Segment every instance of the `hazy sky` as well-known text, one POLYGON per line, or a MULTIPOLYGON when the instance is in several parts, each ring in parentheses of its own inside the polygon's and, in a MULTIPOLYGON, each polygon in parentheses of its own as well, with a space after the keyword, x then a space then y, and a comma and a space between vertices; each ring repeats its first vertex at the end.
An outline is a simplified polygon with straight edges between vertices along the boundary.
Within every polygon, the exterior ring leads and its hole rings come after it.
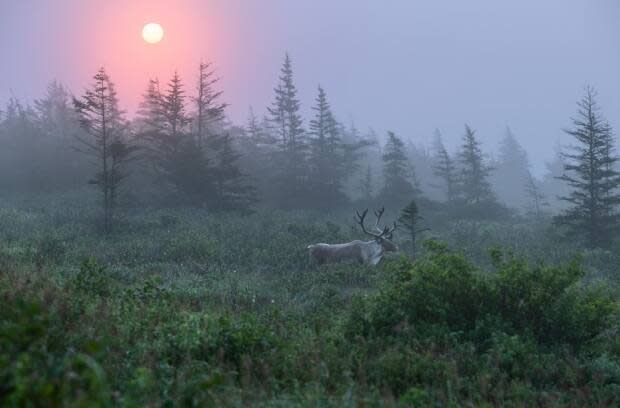
POLYGON ((585 84, 597 87, 604 112, 620 134, 620 0, 275 0, 177 0, 173 1, 83 0, 0 0, 0 101, 4 101, 12 94, 28 101, 41 95, 49 81, 56 78, 79 93, 99 66, 104 65, 116 83, 124 107, 133 112, 150 75, 166 80, 176 68, 187 81, 194 81, 196 67, 201 59, 215 62, 232 121, 245 121, 250 104, 261 115, 270 101, 285 50, 291 54, 305 112, 309 112, 319 83, 323 85, 339 118, 362 129, 370 127, 382 133, 389 129, 420 144, 431 140, 434 128, 439 128, 453 148, 459 140, 466 122, 475 127, 486 148, 493 152, 508 125, 529 151, 539 173, 553 153, 554 144, 569 142, 561 129, 567 126, 585 84), (144 23, 159 22, 167 33, 162 44, 147 45, 139 36, 144 23))

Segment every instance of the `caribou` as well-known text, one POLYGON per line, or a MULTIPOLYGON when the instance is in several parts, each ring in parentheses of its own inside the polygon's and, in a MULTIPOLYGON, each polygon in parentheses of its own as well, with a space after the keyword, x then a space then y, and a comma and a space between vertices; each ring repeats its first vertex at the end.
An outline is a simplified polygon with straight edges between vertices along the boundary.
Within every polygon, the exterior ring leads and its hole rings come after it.
POLYGON ((398 251, 398 247, 392 242, 393 233, 396 228, 396 223, 391 227, 385 226, 380 229, 379 224, 384 212, 384 208, 375 212, 376 220, 375 228, 376 233, 367 230, 365 224, 365 219, 369 209, 364 210, 361 214, 356 210, 356 221, 360 226, 363 232, 373 238, 369 241, 356 240, 348 243, 338 244, 330 244, 320 243, 308 246, 309 253, 311 262, 319 265, 328 263, 351 262, 355 262, 368 265, 377 265, 380 261, 386 252, 394 252, 398 251))

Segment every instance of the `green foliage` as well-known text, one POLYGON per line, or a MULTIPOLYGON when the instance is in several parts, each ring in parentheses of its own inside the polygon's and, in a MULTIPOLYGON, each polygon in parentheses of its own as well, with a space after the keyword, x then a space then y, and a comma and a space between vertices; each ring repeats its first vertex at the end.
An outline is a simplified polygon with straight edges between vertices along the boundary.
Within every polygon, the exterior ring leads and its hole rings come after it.
POLYGON ((389 203, 395 203, 400 204, 405 200, 421 195, 414 169, 406 155, 404 142, 392 132, 388 132, 388 138, 382 158, 383 166, 384 184, 379 196, 389 203))
POLYGON ((461 255, 448 251, 445 245, 432 241, 427 243, 428 256, 413 265, 404 260, 392 266, 392 278, 377 294, 354 300, 344 330, 349 342, 362 341, 373 348, 369 375, 407 402, 427 397, 419 386, 433 389, 436 396, 450 399, 453 392, 464 393, 469 381, 481 381, 484 377, 499 382, 496 387, 506 387, 505 381, 523 381, 525 390, 533 396, 541 389, 560 386, 569 389, 583 387, 585 381, 574 368, 575 364, 599 379, 596 384, 606 384, 599 390, 601 401, 617 401, 618 382, 616 381, 618 354, 610 360, 606 353, 611 345, 601 340, 619 310, 617 301, 606 288, 580 284, 585 272, 577 261, 561 266, 529 265, 524 261, 495 249, 490 252, 496 271, 483 273, 461 255), (602 353, 593 363, 588 363, 586 355, 602 353), (460 383, 460 391, 454 387, 442 389, 449 382, 460 383))
POLYGON ((57 225, 47 213, 15 216, 20 221, 1 233, 3 265, 0 277, 0 405, 179 406, 370 406, 549 405, 612 406, 618 402, 620 383, 620 316, 613 290, 600 279, 613 277, 614 253, 597 251, 584 252, 582 268, 576 261, 565 262, 572 249, 548 251, 545 232, 525 226, 488 223, 454 224, 450 231, 435 230, 452 243, 462 242, 464 253, 452 252, 446 243, 427 241, 416 263, 394 255, 374 268, 344 264, 308 269, 306 245, 312 242, 343 242, 361 237, 352 224, 343 224, 341 215, 328 216, 309 213, 261 212, 244 217, 200 211, 168 211, 127 217, 127 228, 103 240, 86 226, 88 217, 57 225), (42 246, 44 236, 63 243, 64 255, 57 262, 47 258, 39 268, 35 256, 42 246), (547 255, 550 264, 524 260, 512 253, 527 253, 530 260, 547 255))
POLYGON ((79 291, 85 292, 90 294, 103 296, 109 294, 110 290, 110 282, 106 272, 105 266, 99 264, 95 258, 91 257, 82 262, 78 273, 74 277, 71 283, 74 288, 79 291))
POLYGON ((410 240, 411 254, 415 259, 416 253, 416 242, 419 234, 429 229, 427 228, 423 228, 423 217, 420 216, 418 206, 416 202, 413 199, 406 207, 402 209, 398 220, 400 229, 401 227, 408 235, 410 240))
POLYGON ((570 153, 563 154, 564 164, 564 172, 560 178, 570 187, 571 191, 560 199, 569 204, 562 214, 555 217, 555 222, 565 227, 568 236, 582 242, 590 248, 608 248, 620 229, 620 218, 616 210, 620 197, 617 190, 620 185, 620 174, 615 168, 620 159, 615 150, 615 142, 612 128, 600 112, 600 108, 597 102, 597 92, 591 87, 587 87, 584 96, 578 103, 578 110, 576 118, 572 120, 573 128, 565 132, 573 137, 576 144, 570 147, 570 153))
POLYGON ((99 363, 88 354, 66 349, 56 342, 53 334, 55 330, 53 319, 39 304, 27 302, 20 299, 11 299, 4 302, 0 312, 0 406, 85 406, 102 407, 111 406, 111 395, 106 374, 99 363))
MULTIPOLYGON (((618 308, 614 298, 602 288, 578 286, 585 272, 576 261, 564 266, 551 267, 540 264, 532 266, 520 259, 510 256, 506 257, 497 249, 491 253, 497 271, 484 274, 461 255, 446 251, 445 247, 432 242, 427 245, 431 252, 427 258, 412 265, 404 261, 395 271, 395 280, 381 290, 371 302, 368 320, 369 336, 399 336, 398 332, 424 332, 434 326, 443 326, 482 347, 492 333, 501 332, 530 336, 542 344, 568 345, 577 348, 584 347, 604 330, 610 317, 618 308)), ((359 327, 359 316, 354 314, 353 325, 359 327)))
POLYGON ((466 125, 461 148, 458 154, 458 158, 461 165, 460 183, 459 188, 463 201, 470 205, 477 205, 495 201, 495 197, 488 179, 493 169, 487 164, 479 142, 475 135, 476 132, 468 125, 466 125))

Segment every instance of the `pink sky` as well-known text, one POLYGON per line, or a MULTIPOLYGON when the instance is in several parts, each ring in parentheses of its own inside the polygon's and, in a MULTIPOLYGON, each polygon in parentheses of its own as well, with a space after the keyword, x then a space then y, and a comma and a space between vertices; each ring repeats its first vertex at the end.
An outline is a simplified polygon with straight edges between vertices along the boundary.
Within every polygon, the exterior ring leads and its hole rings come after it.
POLYGON ((603 111, 615 127, 620 130, 620 23, 620 2, 616 0, 523 0, 517 1, 475 0, 122 0, 9 0, 0 2, 0 105, 12 94, 28 102, 42 94, 48 82, 57 78, 75 92, 81 92, 97 69, 104 64, 117 86, 122 105, 133 113, 150 77, 158 76, 163 83, 178 69, 191 93, 199 60, 212 61, 222 78, 221 85, 230 118, 238 124, 245 120, 250 104, 260 116, 270 102, 285 50, 291 53, 306 122, 319 82, 326 90, 339 120, 366 130, 371 126, 382 135, 387 129, 417 143, 428 143, 437 127, 453 149, 459 142, 465 122, 474 126, 487 149, 493 152, 508 125, 529 151, 539 172, 552 155, 555 144, 568 142, 562 130, 568 125, 584 86, 589 83, 598 88, 603 111), (140 31, 146 22, 159 22, 167 33, 162 43, 154 46, 143 42, 140 31))

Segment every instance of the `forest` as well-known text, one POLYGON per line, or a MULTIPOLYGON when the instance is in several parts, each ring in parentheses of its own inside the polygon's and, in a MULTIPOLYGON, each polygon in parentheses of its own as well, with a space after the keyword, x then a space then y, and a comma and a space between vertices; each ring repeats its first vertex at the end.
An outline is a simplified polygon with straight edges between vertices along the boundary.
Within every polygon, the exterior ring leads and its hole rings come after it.
POLYGON ((234 123, 228 118, 226 97, 213 63, 199 63, 192 78, 145 79, 139 111, 131 116, 122 110, 111 72, 101 67, 84 90, 69 89, 57 80, 31 105, 12 96, 0 112, 0 406, 550 406, 618 406, 620 401, 620 167, 614 131, 605 117, 596 89, 588 85, 562 124, 567 140, 541 174, 536 174, 518 136, 507 127, 497 147, 482 145, 474 123, 463 124, 460 145, 446 146, 438 129, 430 147, 395 132, 380 134, 340 120, 332 109, 328 89, 317 86, 315 100, 299 100, 293 59, 286 53, 280 72, 274 72, 273 104, 248 113, 247 123, 234 123), (375 265, 356 262, 312 262, 307 246, 320 243, 334 244, 386 238, 395 246, 375 265), (364 229, 365 223, 375 222, 381 236, 364 229), (311 106, 311 117, 302 115, 302 106, 311 106))

